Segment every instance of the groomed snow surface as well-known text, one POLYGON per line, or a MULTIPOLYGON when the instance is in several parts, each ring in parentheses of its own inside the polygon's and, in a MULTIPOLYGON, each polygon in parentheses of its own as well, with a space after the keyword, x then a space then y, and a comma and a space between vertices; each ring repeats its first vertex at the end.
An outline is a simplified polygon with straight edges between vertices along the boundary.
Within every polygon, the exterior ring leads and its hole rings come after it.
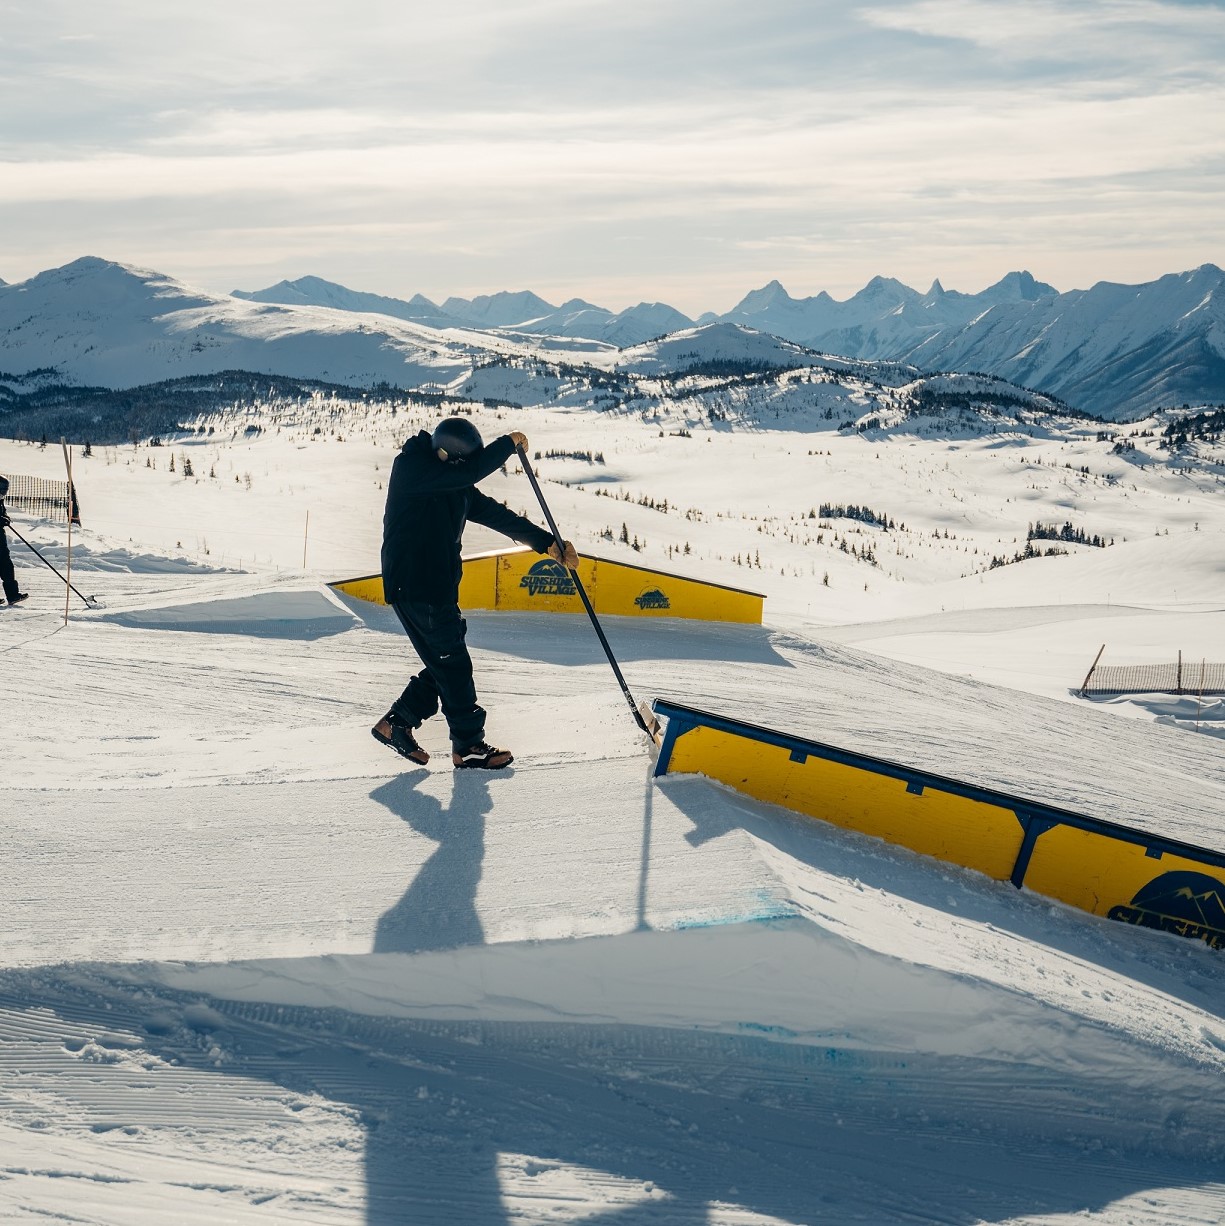
MULTIPOLYGON (((1225 958, 1202 944, 1110 923, 954 868, 751 801, 694 776, 660 779, 584 618, 469 613, 469 631, 491 738, 515 749, 515 767, 497 775, 452 773, 439 721, 422 730, 432 763, 409 768, 367 731, 408 677, 412 652, 387 610, 334 597, 324 581, 376 571, 384 480, 406 420, 393 424, 232 432, 75 457, 86 526, 73 533, 73 583, 101 606, 87 611, 34 557, 12 542, 28 603, 0 611, 6 799, 0 831, 0 1219, 17 1222, 125 1223, 595 1224, 646 1226, 884 1223, 1207 1226, 1225 1219, 1225 958)), ((1088 703, 1073 694, 1103 640, 1112 663, 1222 657, 1225 513, 1214 481, 1146 467, 1129 480, 1068 481, 1076 441, 878 442, 832 435, 660 436, 658 425, 537 411, 477 420, 486 436, 518 426, 540 447, 602 449, 605 465, 542 460, 547 496, 579 548, 768 593, 765 627, 611 619, 605 625, 632 688, 1224 849, 1225 769, 1211 701, 1088 703), (877 566, 802 536, 810 503, 880 504, 907 527, 875 538, 877 566), (1072 518, 1118 543, 961 576, 1037 517, 1072 518), (641 551, 601 535, 625 521, 641 551)), ((56 450, 0 441, 0 472, 58 476, 56 450)), ((64 528, 15 516, 16 526, 62 570, 68 558, 64 528)), ((530 514, 530 490, 513 470, 487 487, 530 514)))

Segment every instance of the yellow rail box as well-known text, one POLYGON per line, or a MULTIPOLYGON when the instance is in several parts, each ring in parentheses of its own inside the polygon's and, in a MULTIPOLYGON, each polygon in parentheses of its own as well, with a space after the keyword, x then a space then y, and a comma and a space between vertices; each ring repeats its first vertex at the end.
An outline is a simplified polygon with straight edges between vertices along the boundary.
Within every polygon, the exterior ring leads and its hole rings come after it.
POLYGON ((653 709, 668 720, 655 774, 699 773, 747 795, 959 865, 1109 919, 1202 940, 1213 948, 1225 948, 1225 854, 1074 812, 658 699, 653 709))
MULTIPOLYGON (((577 573, 597 613, 633 617, 670 617, 734 623, 761 624, 764 595, 585 554, 580 555, 577 573)), ((559 562, 524 547, 465 556, 459 602, 464 609, 584 613, 583 606, 570 573, 559 562)), ((331 586, 356 598, 385 604, 381 576, 375 575, 334 582, 331 586)))

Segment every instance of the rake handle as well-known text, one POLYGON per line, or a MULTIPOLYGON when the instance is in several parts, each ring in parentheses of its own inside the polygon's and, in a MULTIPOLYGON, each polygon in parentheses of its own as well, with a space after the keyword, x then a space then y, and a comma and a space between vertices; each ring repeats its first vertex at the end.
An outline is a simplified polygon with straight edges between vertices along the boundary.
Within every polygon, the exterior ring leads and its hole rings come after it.
MULTIPOLYGON (((655 734, 646 722, 630 691, 626 681, 579 576, 575 568, 567 568, 632 714, 640 729, 654 740, 655 734)), ((564 541, 522 445, 517 445, 516 451, 559 549, 564 554, 564 541)))
POLYGON ((91 599, 85 596, 30 542, 15 529, 10 522, 7 526, 7 530, 11 531, 25 545, 50 569, 90 608, 94 607, 91 599))

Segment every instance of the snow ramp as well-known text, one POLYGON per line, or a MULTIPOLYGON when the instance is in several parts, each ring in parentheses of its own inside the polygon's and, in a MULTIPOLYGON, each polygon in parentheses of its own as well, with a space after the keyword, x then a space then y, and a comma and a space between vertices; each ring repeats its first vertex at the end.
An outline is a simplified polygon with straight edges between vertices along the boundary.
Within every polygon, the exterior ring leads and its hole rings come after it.
POLYGON ((961 866, 1109 919, 1201 940, 1216 949, 1225 948, 1225 854, 1115 823, 658 699, 653 708, 668 720, 655 774, 698 773, 751 796, 961 866))
MULTIPOLYGON (((6 788, 0 862, 0 1220, 127 1226, 612 1226, 981 1226, 1218 1226, 1225 1212, 1225 964, 1200 944, 1100 923, 1026 893, 734 793, 695 775, 657 778, 581 619, 474 614, 469 637, 497 730, 513 730, 516 764, 506 772, 453 772, 439 720, 421 730, 436 759, 408 770, 368 734, 410 663, 389 610, 317 638, 304 629, 323 606, 294 596, 300 576, 98 574, 102 595, 127 620, 86 612, 67 626, 37 594, 4 647, 6 788), (284 588, 289 600, 223 604, 284 588)), ((1180 813, 1213 822, 1216 778, 1205 745, 1091 712, 1086 716, 1009 694, 982 737, 983 709, 959 701, 965 682, 933 676, 924 689, 904 667, 748 626, 619 619, 614 631, 632 677, 714 707, 761 710, 763 722, 818 731, 826 723, 903 755, 927 726, 955 772, 987 744, 1041 770, 1068 740, 1119 763, 1105 781, 1120 795, 1140 792, 1134 765, 1155 736, 1170 765, 1205 781, 1182 792, 1180 813)))

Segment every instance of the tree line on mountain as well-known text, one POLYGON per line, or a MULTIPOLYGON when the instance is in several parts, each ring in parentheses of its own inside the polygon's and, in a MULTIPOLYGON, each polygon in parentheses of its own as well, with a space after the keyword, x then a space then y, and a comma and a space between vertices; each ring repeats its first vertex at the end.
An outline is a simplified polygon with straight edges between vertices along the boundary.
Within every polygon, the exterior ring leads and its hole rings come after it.
POLYGON ((1073 408, 1058 398, 1047 393, 1033 393, 1031 397, 1004 390, 1003 381, 996 377, 975 372, 959 372, 967 375, 979 377, 1001 386, 976 391, 956 392, 924 386, 914 389, 910 394, 910 414, 915 415, 940 415, 955 411, 969 410, 978 413, 991 413, 995 408, 1014 412, 1024 409, 1048 416, 1064 416, 1086 420, 1101 421, 1098 417, 1073 408))
POLYGON ((1189 441, 1220 442, 1225 431, 1225 404, 1192 413, 1167 423, 1162 432, 1162 446, 1172 450, 1185 446, 1189 441))
POLYGON ((21 442, 63 437, 76 443, 117 444, 195 430, 182 423, 230 409, 236 404, 268 402, 303 403, 322 396, 349 407, 372 402, 390 405, 391 411, 426 408, 433 411, 460 399, 442 391, 405 390, 382 382, 364 391, 323 381, 227 370, 216 374, 189 376, 134 388, 121 390, 51 384, 20 393, 0 386, 0 432, 21 442))
POLYGON ((1099 534, 1088 535, 1082 528, 1074 528, 1070 522, 1065 522, 1062 526, 1040 523, 1030 523, 1027 535, 1027 541, 1042 539, 1082 544, 1098 547, 1105 547, 1113 542, 1113 537, 1109 543, 1099 534))
POLYGON ((836 518, 847 518, 889 530, 893 530, 896 526, 895 521, 888 515, 865 506, 854 504, 837 504, 822 502, 817 509, 810 510, 809 518, 831 519, 836 518))
POLYGON ((1025 548, 1010 556, 1000 555, 991 557, 988 569, 993 569, 1034 558, 1065 555, 1070 551, 1060 545, 1074 543, 1103 548, 1114 543, 1113 537, 1109 541, 1097 534, 1090 535, 1068 522, 1061 525, 1039 523, 1029 524, 1025 548), (1040 540, 1056 541, 1061 543, 1044 548, 1034 544, 1040 540))
POLYGON ((590 463, 605 464, 606 460, 603 451, 593 452, 589 450, 572 450, 550 449, 542 453, 539 449, 534 452, 534 460, 538 462, 543 458, 548 459, 571 459, 584 461, 590 463))
POLYGON ((1010 557, 1001 555, 992 557, 987 569, 994 569, 1033 558, 1048 556, 1066 555, 1069 551, 1058 546, 1051 546, 1045 549, 1035 547, 1032 541, 1027 541, 1025 549, 1014 554, 1010 557))
POLYGON ((713 358, 694 352, 673 356, 678 369, 660 372, 655 377, 664 382, 676 382, 692 377, 730 377, 736 379, 748 378, 754 381, 764 381, 777 378, 780 373, 801 368, 795 363, 769 363, 761 360, 713 358))

